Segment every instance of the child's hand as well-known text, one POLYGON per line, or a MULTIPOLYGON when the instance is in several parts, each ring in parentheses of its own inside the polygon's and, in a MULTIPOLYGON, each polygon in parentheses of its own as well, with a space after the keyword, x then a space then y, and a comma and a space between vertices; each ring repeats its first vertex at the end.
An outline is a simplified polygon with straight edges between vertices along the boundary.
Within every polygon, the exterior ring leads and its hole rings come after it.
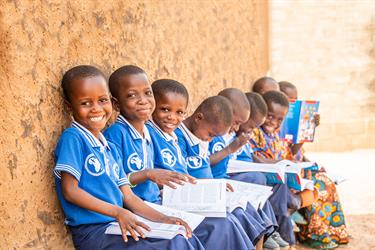
POLYGON ((226 191, 233 192, 234 192, 234 188, 232 187, 233 186, 228 183, 226 183, 226 191))
POLYGON ((165 218, 161 221, 159 222, 170 224, 183 225, 181 226, 185 227, 186 232, 186 236, 187 238, 191 238, 192 236, 192 231, 189 225, 183 220, 179 218, 171 216, 165 216, 165 218))
POLYGON ((184 185, 185 182, 195 183, 195 178, 189 175, 182 174, 175 172, 167 170, 161 169, 152 169, 147 171, 147 178, 159 185, 166 185, 174 189, 176 189, 176 187, 173 183, 181 185, 184 185))
POLYGON ((228 147, 231 153, 233 153, 240 149, 243 146, 247 143, 248 143, 251 138, 252 140, 253 134, 251 133, 243 133, 236 137, 236 139, 231 142, 228 147))
POLYGON ((127 232, 129 232, 133 238, 134 240, 138 241, 140 235, 140 237, 145 238, 144 232, 143 232, 142 228, 150 232, 150 228, 145 224, 137 220, 135 215, 127 209, 119 208, 118 215, 117 213, 116 220, 118 221, 122 234, 123 239, 126 243, 128 240, 127 232), (138 233, 139 236, 137 236, 138 233))
POLYGON ((320 124, 320 114, 316 113, 315 115, 314 113, 314 119, 315 127, 318 127, 320 124))

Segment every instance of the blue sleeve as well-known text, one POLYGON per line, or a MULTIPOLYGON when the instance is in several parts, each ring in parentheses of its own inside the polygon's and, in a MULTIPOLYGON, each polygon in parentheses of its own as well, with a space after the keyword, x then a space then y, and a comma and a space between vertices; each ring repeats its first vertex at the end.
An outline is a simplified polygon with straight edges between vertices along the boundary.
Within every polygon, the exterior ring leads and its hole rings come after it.
POLYGON ((63 171, 68 173, 72 175, 79 181, 81 176, 83 165, 84 167, 83 147, 81 139, 78 135, 70 131, 65 131, 60 138, 55 151, 55 161, 56 163, 54 171, 55 175, 59 178, 61 177, 61 172, 63 171))

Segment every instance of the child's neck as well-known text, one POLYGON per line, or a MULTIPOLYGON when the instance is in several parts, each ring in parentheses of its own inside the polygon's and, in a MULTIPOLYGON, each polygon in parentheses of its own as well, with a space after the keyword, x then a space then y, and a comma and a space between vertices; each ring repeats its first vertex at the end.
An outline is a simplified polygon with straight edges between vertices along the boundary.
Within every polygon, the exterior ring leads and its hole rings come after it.
POLYGON ((144 129, 145 121, 141 120, 132 120, 128 118, 122 114, 122 116, 124 116, 129 123, 133 126, 142 137, 144 137, 144 129))
POLYGON ((193 124, 192 123, 193 120, 191 116, 187 118, 183 121, 183 123, 188 130, 192 131, 193 124))

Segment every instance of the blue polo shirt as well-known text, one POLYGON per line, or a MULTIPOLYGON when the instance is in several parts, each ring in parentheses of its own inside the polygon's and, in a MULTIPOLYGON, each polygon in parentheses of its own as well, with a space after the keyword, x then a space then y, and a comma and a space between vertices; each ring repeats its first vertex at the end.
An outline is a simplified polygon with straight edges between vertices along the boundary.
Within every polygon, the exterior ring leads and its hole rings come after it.
POLYGON ((146 125, 149 131, 150 135, 154 148, 154 164, 155 168, 159 168, 177 172, 185 174, 188 174, 187 167, 187 163, 182 155, 181 150, 179 146, 177 137, 173 131, 172 134, 168 134, 161 130, 159 126, 152 121, 148 121, 146 125))
POLYGON ((253 158, 252 156, 253 152, 254 152, 252 147, 249 141, 248 143, 247 143, 235 153, 233 158, 237 159, 238 160, 250 162, 253 162, 253 158))
POLYGON ((74 121, 70 127, 64 131, 59 140, 54 153, 56 166, 55 164, 54 172, 57 195, 66 217, 65 224, 72 226, 86 224, 105 223, 115 221, 115 219, 80 207, 66 200, 62 194, 61 179, 61 172, 67 172, 77 179, 79 188, 80 188, 99 199, 123 208, 123 195, 119 187, 128 184, 128 180, 121 166, 121 159, 114 145, 106 141, 102 134, 97 138, 88 130, 78 123, 74 121))
MULTIPOLYGON (((128 174, 144 170, 153 168, 154 151, 151 139, 147 127, 144 125, 144 133, 143 137, 121 114, 117 119, 115 123, 105 130, 104 134, 107 139, 114 144, 115 144, 122 158, 122 165, 126 174, 128 174)), ((160 191, 156 183, 155 183, 150 180, 146 180, 146 181, 137 185, 133 188, 133 192, 142 199, 151 202, 155 202, 159 200, 160 191)))
POLYGON ((182 156, 186 159, 188 169, 188 173, 192 176, 196 178, 213 178, 211 171, 209 160, 208 151, 208 142, 205 142, 196 137, 182 122, 181 125, 174 131, 178 139, 178 142, 181 150, 182 156))
MULTIPOLYGON (((209 144, 209 151, 210 155, 214 154, 222 150, 226 147, 233 141, 234 137, 233 135, 229 134, 222 136, 218 136, 214 138, 213 139, 209 144)), ((229 155, 216 164, 211 166, 212 175, 216 178, 227 178, 228 176, 227 174, 228 162, 232 157, 232 155, 229 155)))

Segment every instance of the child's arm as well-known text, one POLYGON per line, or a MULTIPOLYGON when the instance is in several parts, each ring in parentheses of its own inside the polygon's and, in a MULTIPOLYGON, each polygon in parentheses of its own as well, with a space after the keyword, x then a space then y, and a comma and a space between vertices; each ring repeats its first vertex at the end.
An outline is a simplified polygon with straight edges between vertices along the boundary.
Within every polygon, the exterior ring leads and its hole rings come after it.
POLYGON ((238 150, 243 146, 251 139, 251 135, 249 134, 242 133, 241 135, 237 136, 235 140, 234 140, 226 147, 220 151, 217 152, 211 155, 210 156, 210 165, 213 166, 217 164, 217 163, 221 161, 229 155, 232 154, 238 150))
POLYGON ((276 160, 270 159, 259 156, 255 154, 252 154, 252 157, 255 163, 268 163, 273 164, 279 162, 276 160))
POLYGON ((122 236, 125 242, 129 241, 126 234, 127 230, 137 242, 138 240, 137 232, 142 238, 146 237, 141 229, 142 227, 148 231, 151 229, 147 225, 137 220, 133 213, 123 208, 114 205, 99 199, 93 196, 80 188, 79 188, 77 179, 69 173, 65 172, 61 172, 61 178, 62 192, 65 199, 69 202, 88 210, 92 211, 111 217, 115 218, 118 222, 120 226, 122 232, 122 236))
POLYGON ((132 211, 140 216, 152 221, 170 224, 175 224, 184 226, 186 230, 187 236, 189 239, 192 235, 192 230, 186 222, 179 218, 174 217, 165 215, 152 208, 145 203, 138 197, 134 194, 128 185, 124 185, 120 187, 120 188, 124 196, 124 205, 132 211))
POLYGON ((181 185, 184 185, 185 182, 195 183, 195 178, 189 175, 179 173, 167 170, 161 169, 147 169, 141 171, 132 173, 128 176, 129 180, 130 183, 134 185, 145 182, 146 180, 150 180, 158 184, 159 185, 166 185, 170 187, 175 189, 176 187, 173 183, 181 185))

